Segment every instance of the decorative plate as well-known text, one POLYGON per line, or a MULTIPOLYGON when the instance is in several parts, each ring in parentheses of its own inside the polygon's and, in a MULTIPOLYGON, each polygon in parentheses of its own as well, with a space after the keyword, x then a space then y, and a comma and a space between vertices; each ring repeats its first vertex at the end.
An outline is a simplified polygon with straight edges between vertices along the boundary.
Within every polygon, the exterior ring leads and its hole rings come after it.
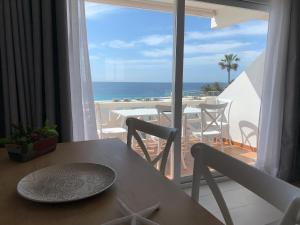
POLYGON ((58 203, 74 201, 90 197, 97 194, 101 193, 112 185, 116 178, 116 174, 113 169, 103 165, 88 163, 69 163, 71 164, 57 165, 48 167, 32 172, 20 180, 17 186, 17 190, 20 195, 25 198, 36 202, 51 203, 58 203))

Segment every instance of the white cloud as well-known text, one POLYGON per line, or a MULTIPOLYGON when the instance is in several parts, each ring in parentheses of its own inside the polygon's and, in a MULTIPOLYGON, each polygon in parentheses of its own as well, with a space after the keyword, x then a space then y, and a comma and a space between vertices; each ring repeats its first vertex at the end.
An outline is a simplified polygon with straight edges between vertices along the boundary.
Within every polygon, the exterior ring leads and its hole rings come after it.
POLYGON ((85 2, 85 14, 87 19, 96 19, 100 17, 102 15, 109 14, 117 11, 119 8, 110 5, 98 4, 100 3, 85 2))
POLYGON ((157 34, 153 35, 146 36, 140 39, 131 41, 117 40, 113 40, 105 42, 104 42, 100 45, 112 48, 122 49, 131 48, 135 47, 141 44, 143 44, 149 46, 155 46, 163 44, 166 44, 171 42, 173 37, 172 35, 155 35, 157 34))
MULTIPOLYGON (((236 26, 219 30, 213 30, 206 32, 197 32, 199 31, 186 32, 185 37, 186 42, 201 40, 210 40, 220 38, 226 38, 240 36, 263 35, 267 35, 267 22, 256 22, 256 23, 237 25, 236 26)), ((164 45, 172 43, 173 35, 169 34, 164 35, 156 34, 151 35, 147 36, 132 41, 114 40, 102 43, 103 46, 114 48, 132 48, 142 44, 149 46, 155 46, 164 45)), ((155 57, 168 56, 172 54, 172 51, 165 49, 157 49, 150 51, 144 51, 145 56, 155 57)), ((198 50, 193 50, 194 47, 201 48, 201 45, 197 46, 187 44, 184 46, 188 49, 187 53, 198 50)), ((209 46, 215 49, 223 47, 220 44, 218 47, 217 45, 213 46, 209 46)), ((202 49, 200 50, 205 52, 207 51, 202 49)), ((226 50, 226 45, 224 47, 226 50)))
POLYGON ((127 60, 119 59, 108 59, 104 62, 111 64, 117 64, 134 65, 151 65, 166 64, 171 62, 170 60, 166 59, 125 59, 127 60))
POLYGON ((99 48, 99 46, 97 44, 89 42, 88 45, 88 49, 91 50, 98 50, 99 48))
POLYGON ((237 53, 240 58, 241 58, 241 62, 245 64, 246 65, 248 64, 258 57, 264 50, 265 49, 258 49, 256 50, 249 50, 238 52, 237 53))
POLYGON ((173 49, 171 48, 163 48, 165 49, 160 49, 148 50, 140 52, 145 56, 148 57, 153 57, 157 58, 169 56, 172 56, 173 49))
POLYGON ((205 53, 228 53, 228 52, 238 48, 246 46, 250 44, 249 42, 248 42, 228 41, 224 42, 220 42, 201 44, 185 44, 185 54, 205 53))
MULTIPOLYGON (((208 65, 213 64, 217 65, 217 64, 224 56, 224 54, 219 53, 217 54, 205 55, 203 56, 187 57, 184 58, 184 65, 188 65, 186 66, 193 65, 208 65)), ((237 54, 241 61, 240 60, 240 64, 247 65, 248 65, 256 59, 263 51, 263 49, 259 49, 261 50, 249 50, 236 52, 235 54, 237 54)))
MULTIPOLYGON (((220 53, 225 54, 236 49, 249 45, 250 43, 246 42, 230 41, 226 41, 224 42, 211 43, 201 44, 185 44, 185 54, 191 54, 206 53, 204 54, 220 53)), ((141 52, 144 56, 149 57, 154 57, 158 58, 161 57, 172 56, 172 48, 163 48, 161 49, 156 49, 143 51, 141 52)))
POLYGON ((112 66, 118 68, 122 68, 127 70, 131 70, 135 71, 139 70, 143 71, 147 70, 151 70, 155 68, 172 68, 172 61, 168 59, 121 59, 109 59, 105 60, 105 65, 106 67, 110 67, 112 66))
POLYGON ((184 65, 188 66, 191 65, 204 65, 217 64, 219 61, 224 55, 222 54, 215 54, 213 55, 198 56, 192 57, 185 57, 184 60, 184 65))
POLYGON ((89 58, 92 62, 93 61, 101 60, 101 57, 97 55, 90 55, 89 58))
POLYGON ((219 30, 214 30, 207 32, 197 32, 199 31, 186 32, 186 36, 185 39, 188 40, 203 40, 215 38, 223 38, 228 37, 239 36, 244 35, 242 36, 261 35, 266 35, 268 30, 268 23, 266 22, 258 22, 254 24, 247 24, 237 25, 233 27, 223 29, 219 30))
POLYGON ((137 42, 147 44, 145 45, 153 46, 157 45, 164 44, 172 42, 173 36, 171 35, 159 35, 155 34, 157 35, 150 35, 143 38, 137 41, 137 42))
POLYGON ((111 48, 122 49, 131 48, 135 46, 135 42, 128 42, 120 40, 113 40, 111 41, 102 43, 103 46, 106 46, 111 48))

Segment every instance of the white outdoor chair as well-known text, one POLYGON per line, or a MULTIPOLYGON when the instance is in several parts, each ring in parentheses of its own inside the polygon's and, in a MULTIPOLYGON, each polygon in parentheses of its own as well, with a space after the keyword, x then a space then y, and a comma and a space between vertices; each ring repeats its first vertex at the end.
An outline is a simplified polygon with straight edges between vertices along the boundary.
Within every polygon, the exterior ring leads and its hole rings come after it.
MULTIPOLYGON (((157 109, 158 115, 158 124, 161 125, 169 127, 171 127, 172 123, 171 116, 172 107, 167 105, 156 105, 155 108, 157 109)), ((185 140, 186 148, 188 149, 187 139, 186 136, 187 132, 186 127, 186 125, 183 121, 182 131, 182 139, 185 140)), ((184 169, 188 168, 185 162, 185 158, 184 151, 181 151, 181 162, 184 169)), ((187 106, 188 105, 184 104, 182 106, 182 117, 184 117, 184 111, 187 106)), ((158 149, 160 149, 161 144, 159 140, 158 143, 158 149)), ((184 119, 182 120, 185 121, 184 119)))
POLYGON ((226 107, 228 103, 226 101, 225 103, 215 104, 200 104, 199 106, 201 110, 201 126, 200 131, 192 131, 192 135, 196 137, 200 137, 200 141, 203 142, 204 138, 207 138, 209 140, 216 138, 220 141, 222 150, 224 149, 223 144, 223 123, 225 119, 224 112, 226 107))
POLYGON ((116 121, 107 120, 104 124, 102 120, 104 120, 103 119, 100 106, 99 104, 96 104, 95 107, 97 126, 97 132, 100 139, 106 138, 119 137, 122 139, 124 139, 127 132, 127 130, 117 124, 116 125, 116 121))
POLYGON ((258 129, 257 125, 254 124, 248 121, 240 121, 239 124, 240 131, 242 140, 242 144, 248 146, 249 146, 252 151, 255 151, 256 147, 257 146, 253 146, 252 138, 254 138, 256 141, 258 137, 258 129))
POLYGON ((212 192, 215 199, 220 209, 226 224, 231 225, 233 224, 228 208, 220 190, 213 178, 209 168, 212 168, 240 184, 265 200, 285 214, 280 221, 276 221, 270 224, 285 225, 295 225, 300 223, 300 189, 285 182, 277 178, 271 176, 226 154, 215 149, 203 143, 199 143, 192 146, 191 152, 195 160, 194 162, 192 194, 192 199, 198 202, 199 200, 199 196, 200 178, 203 176, 212 192))
MULTIPOLYGON (((225 131, 224 137, 226 137, 230 145, 232 145, 232 142, 230 134, 230 116, 231 108, 233 101, 230 99, 221 98, 217 98, 217 103, 219 104, 223 103, 227 103, 227 105, 224 111, 224 121, 222 121, 222 125, 223 131, 225 131)), ((219 125, 220 127, 221 123, 220 118, 217 122, 219 125)))
MULTIPOLYGON (((101 127, 103 128, 98 129, 98 132, 101 139, 106 138, 111 138, 116 136, 120 136, 121 134, 121 138, 124 139, 124 135, 128 132, 127 131, 125 128, 119 127, 109 127, 105 128, 101 127)), ((107 125, 106 123, 105 125, 107 125)))
POLYGON ((159 162, 159 170, 164 176, 167 161, 171 146, 173 142, 177 132, 177 130, 178 129, 165 127, 150 123, 134 118, 129 118, 125 121, 128 127, 127 144, 130 148, 132 145, 132 137, 134 137, 141 149, 147 161, 154 166, 159 162), (138 132, 143 132, 143 133, 158 137, 159 138, 167 140, 166 144, 163 150, 157 155, 152 160, 147 149, 144 143, 143 142, 141 137, 138 132))
POLYGON ((208 104, 217 104, 218 102, 217 97, 215 96, 207 96, 205 99, 205 103, 208 104))
MULTIPOLYGON (((164 124, 162 123, 168 124, 165 126, 171 126, 171 115, 172 107, 168 105, 156 105, 155 108, 157 109, 158 115, 158 121, 159 125, 164 124)), ((182 116, 184 113, 184 111, 187 105, 185 104, 183 104, 182 107, 182 116)))

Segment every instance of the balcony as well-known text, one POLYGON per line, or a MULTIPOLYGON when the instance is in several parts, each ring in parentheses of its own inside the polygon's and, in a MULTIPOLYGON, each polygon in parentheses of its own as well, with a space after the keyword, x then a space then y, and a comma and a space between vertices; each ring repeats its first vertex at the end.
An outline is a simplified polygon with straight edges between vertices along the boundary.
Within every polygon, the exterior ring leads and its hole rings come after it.
MULTIPOLYGON (((171 98, 146 98, 144 99, 134 99, 130 100, 128 99, 117 101, 95 101, 96 116, 99 138, 119 138, 126 142, 126 136, 127 136, 125 123, 126 117, 119 114, 121 112, 138 112, 145 108, 145 112, 155 110, 155 105, 171 105, 171 98), (101 132, 101 130, 107 131, 109 132, 101 132), (100 121, 106 121, 104 123, 100 121)), ((223 149, 224 152, 248 164, 253 165, 256 160, 256 148, 245 144, 245 143, 229 142, 230 136, 224 136, 223 149)), ((181 173, 183 176, 192 175, 193 161, 190 151, 190 147, 194 144, 200 141, 200 139, 192 136, 188 131, 182 138, 182 149, 181 173)), ((216 96, 185 96, 183 99, 183 103, 189 110, 197 108, 200 103, 214 102, 217 98, 216 96)), ((145 135, 144 137, 144 141, 149 151, 151 156, 157 155, 159 151, 158 146, 158 140, 145 135)), ((136 115, 137 118, 156 123, 158 117, 153 113, 146 114, 140 115, 136 115)), ((199 115, 196 114, 188 116, 187 121, 191 120, 191 121, 196 122, 199 115)), ((169 159, 166 173, 169 177, 171 174, 171 163, 169 159)), ((134 146, 134 150, 142 156, 144 155, 136 143, 134 146)), ((220 143, 209 143, 216 148, 222 150, 220 143)))
MULTIPOLYGON (((224 130, 223 143, 224 147, 222 151, 250 165, 254 165, 256 161, 256 150, 257 144, 260 103, 262 76, 264 61, 264 52, 259 57, 228 86, 222 93, 212 92, 205 95, 198 93, 184 93, 184 98, 182 99, 183 105, 186 105, 187 112, 190 112, 187 117, 187 121, 196 123, 199 122, 199 115, 197 115, 197 109, 200 103, 214 103, 218 99, 226 99, 232 101, 231 107, 229 112, 227 111, 225 116, 229 124, 227 134, 224 130)), ((131 111, 139 111, 142 109, 149 112, 147 116, 141 114, 135 116, 143 120, 153 122, 157 121, 157 113, 155 110, 155 105, 171 105, 171 97, 165 97, 163 98, 123 99, 124 100, 95 101, 95 107, 97 123, 97 127, 99 132, 99 138, 108 138, 117 137, 121 139, 125 142, 127 133, 125 124, 126 116, 131 111), (125 132, 105 133, 99 131, 106 128, 120 128, 125 132), (126 112, 124 117, 120 113, 120 111, 126 112)), ((190 152, 190 147, 195 143, 200 142, 199 138, 193 137, 189 131, 183 132, 181 149, 182 153, 181 172, 181 176, 192 175, 193 161, 190 152)), ((145 135, 145 142, 153 157, 158 153, 157 140, 145 135)), ((220 142, 210 143, 216 148, 222 150, 220 142)), ((170 169, 172 164, 169 159, 167 170, 167 175, 171 174, 170 169)), ((142 151, 135 145, 133 149, 142 155, 142 151)))

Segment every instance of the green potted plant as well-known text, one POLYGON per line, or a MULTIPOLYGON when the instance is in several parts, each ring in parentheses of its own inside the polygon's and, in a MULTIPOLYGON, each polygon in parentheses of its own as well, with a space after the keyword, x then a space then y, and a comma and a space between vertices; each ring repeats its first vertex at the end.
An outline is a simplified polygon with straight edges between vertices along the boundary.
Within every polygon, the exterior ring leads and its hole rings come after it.
POLYGON ((49 125, 47 121, 46 121, 45 125, 41 128, 34 129, 30 128, 25 129, 24 127, 20 126, 12 125, 12 133, 10 137, 6 138, 0 138, 0 145, 4 145, 9 155, 10 159, 23 162, 27 161, 36 157, 55 150, 58 139, 58 133, 56 129, 56 125, 49 125))

